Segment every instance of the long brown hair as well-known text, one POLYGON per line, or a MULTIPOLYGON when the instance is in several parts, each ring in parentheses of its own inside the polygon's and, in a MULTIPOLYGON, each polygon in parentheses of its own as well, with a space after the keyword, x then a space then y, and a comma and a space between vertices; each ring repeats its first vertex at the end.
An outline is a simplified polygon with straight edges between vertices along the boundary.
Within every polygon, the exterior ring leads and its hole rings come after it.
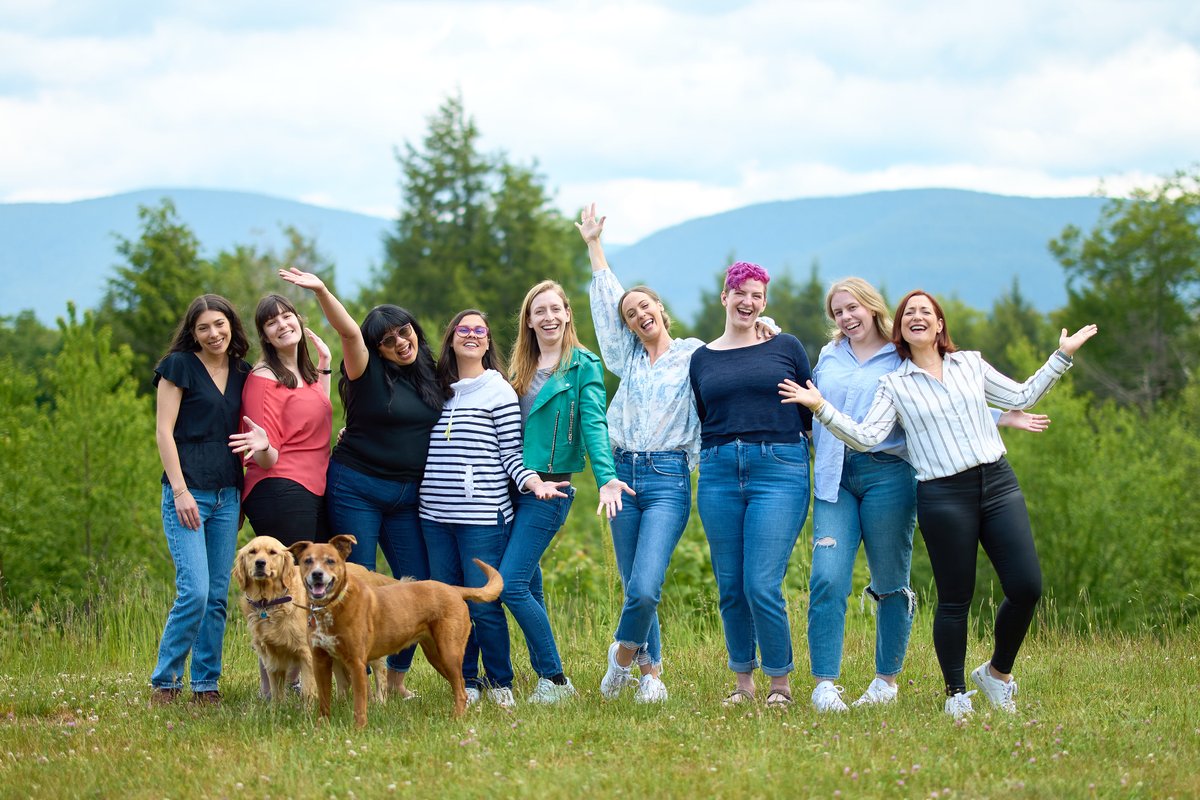
MULTIPOLYGON (((540 351, 536 336, 529 327, 533 301, 540 294, 552 290, 558 294, 567 310, 571 311, 570 301, 561 285, 553 280, 545 280, 531 287, 523 300, 518 321, 517 334, 510 360, 512 373, 511 382, 518 396, 523 396, 528 390, 536 374, 540 351)), ((580 346, 572 312, 563 332, 561 357, 555 371, 563 370, 568 366, 574 350, 580 346)))
POLYGON ((201 314, 210 310, 219 312, 225 316, 230 325, 230 341, 226 354, 236 361, 243 359, 249 350, 249 342, 239 317, 230 301, 223 297, 215 294, 204 294, 194 299, 190 304, 174 335, 165 355, 176 352, 197 352, 201 350, 201 346, 194 336, 194 329, 201 314))
POLYGON ((444 331, 440 353, 436 368, 438 377, 448 396, 452 393, 451 385, 459 380, 457 359, 453 349, 453 342, 456 328, 466 316, 475 315, 481 317, 488 328, 487 341, 488 347, 483 356, 482 365, 485 370, 492 369, 505 376, 505 365, 503 357, 495 345, 487 315, 483 312, 476 309, 466 309, 456 314, 444 331))
POLYGON ((288 299, 278 294, 269 294, 260 300, 255 313, 255 326, 258 334, 263 363, 273 374, 278 382, 289 389, 297 389, 297 381, 294 373, 283 364, 275 347, 269 340, 265 332, 265 324, 272 319, 285 313, 293 313, 301 327, 301 339, 297 347, 297 366, 305 383, 309 385, 316 383, 319 377, 309 352, 304 320, 295 307, 288 299))
POLYGON ((906 294, 899 304, 893 322, 892 341, 896 348, 897 354, 903 359, 912 359, 912 353, 902 336, 902 317, 910 300, 917 296, 924 296, 929 299, 938 320, 942 321, 942 329, 937 333, 936 340, 939 356, 943 356, 947 353, 955 352, 957 348, 950 336, 942 308, 933 295, 921 289, 915 289, 906 294))

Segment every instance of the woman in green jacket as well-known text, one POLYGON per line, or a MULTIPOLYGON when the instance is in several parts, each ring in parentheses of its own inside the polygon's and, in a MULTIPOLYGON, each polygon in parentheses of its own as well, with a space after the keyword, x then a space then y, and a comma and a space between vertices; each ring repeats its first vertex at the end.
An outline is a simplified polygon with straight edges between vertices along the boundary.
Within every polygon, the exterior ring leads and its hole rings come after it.
MULTIPOLYGON (((622 507, 621 494, 634 492, 617 478, 608 435, 605 392, 600 358, 579 345, 568 297, 558 282, 544 281, 531 288, 523 302, 511 362, 512 383, 517 393, 522 413, 525 467, 537 471, 544 481, 565 482, 585 467, 585 455, 590 459, 601 497, 597 513, 605 511, 610 520, 622 507)), ((565 675, 549 622, 542 591, 539 560, 566 519, 574 496, 574 487, 564 487, 565 497, 542 501, 527 493, 515 494, 516 511, 508 544, 500 569, 505 584, 501 599, 524 632, 532 666, 539 678, 529 702, 551 704, 572 697, 576 690, 565 675)))

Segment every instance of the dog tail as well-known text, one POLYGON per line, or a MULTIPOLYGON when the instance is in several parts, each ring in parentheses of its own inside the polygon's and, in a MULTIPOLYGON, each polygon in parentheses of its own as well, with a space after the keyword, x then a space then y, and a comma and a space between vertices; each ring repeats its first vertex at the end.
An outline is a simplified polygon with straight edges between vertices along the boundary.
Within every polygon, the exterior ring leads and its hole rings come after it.
POLYGON ((482 587, 475 588, 455 587, 466 601, 477 602, 492 602, 499 598, 504 585, 503 580, 497 569, 476 558, 472 560, 488 578, 487 583, 482 587))

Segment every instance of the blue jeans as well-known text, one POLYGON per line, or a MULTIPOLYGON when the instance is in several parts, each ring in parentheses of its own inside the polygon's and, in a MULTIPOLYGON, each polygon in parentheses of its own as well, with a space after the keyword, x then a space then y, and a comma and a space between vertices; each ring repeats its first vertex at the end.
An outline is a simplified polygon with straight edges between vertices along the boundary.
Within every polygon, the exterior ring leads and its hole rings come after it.
MULTIPOLYGON (((455 524, 422 519, 422 526, 433 579, 457 586, 480 587, 486 584, 486 576, 470 559, 477 558, 493 566, 501 563, 507 542, 507 526, 501 512, 497 512, 497 525, 455 524)), ((468 602, 473 628, 464 657, 463 676, 467 687, 511 687, 513 679, 507 621, 501 604, 499 600, 488 603, 468 602), (481 656, 486 678, 479 678, 479 663, 481 656)))
POLYGON ((611 521, 611 530, 616 561, 624 589, 625 599, 614 638, 627 648, 638 649, 638 663, 662 664, 661 637, 657 613, 669 561, 687 525, 691 508, 691 482, 686 453, 682 451, 634 452, 617 449, 614 454, 617 477, 635 490, 636 496, 623 498, 623 507, 611 521))
POLYGON ((860 541, 865 549, 871 579, 866 591, 877 601, 875 664, 878 675, 893 676, 901 671, 913 620, 915 596, 908 584, 916 513, 916 483, 913 470, 903 459, 888 454, 846 452, 836 504, 816 499, 813 512, 814 536, 808 617, 808 641, 813 676, 819 680, 836 680, 840 674, 847 604, 855 561, 860 541))
POLYGON ((790 628, 782 587, 790 556, 807 515, 810 489, 808 441, 793 443, 738 442, 702 449, 697 495, 698 510, 708 539, 712 565, 718 588, 729 667, 733 672, 749 672, 759 665, 759 653, 764 674, 783 677, 794 669, 790 628))
POLYGON ((222 667, 222 650, 230 577, 237 544, 240 492, 234 486, 214 490, 190 490, 199 508, 200 529, 191 531, 178 520, 171 486, 163 484, 161 507, 164 531, 176 571, 176 598, 166 621, 151 682, 154 688, 179 690, 189 650, 191 654, 191 688, 193 692, 217 690, 222 667))
POLYGON ((510 611, 524 634, 533 670, 539 677, 550 678, 563 673, 562 663, 551 628, 542 592, 540 558, 564 523, 570 510, 575 492, 572 486, 563 490, 569 497, 539 500, 531 493, 514 494, 515 515, 511 527, 508 542, 499 568, 505 584, 501 597, 502 602, 510 611))
MULTIPOLYGON (((356 536, 357 542, 347 560, 375 571, 377 546, 382 549, 393 576, 424 580, 430 577, 429 564, 418 511, 418 482, 394 481, 370 476, 331 460, 328 466, 326 496, 330 535, 347 534, 356 536)), ((415 646, 387 657, 388 669, 406 673, 411 667, 415 646)))

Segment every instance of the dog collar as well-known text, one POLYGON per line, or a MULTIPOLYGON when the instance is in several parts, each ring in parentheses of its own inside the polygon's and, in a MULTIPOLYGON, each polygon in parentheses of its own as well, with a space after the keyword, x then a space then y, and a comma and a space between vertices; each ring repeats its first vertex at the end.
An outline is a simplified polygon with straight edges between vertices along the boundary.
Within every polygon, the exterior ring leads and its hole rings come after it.
POLYGON ((259 611, 259 618, 264 619, 268 618, 267 609, 276 606, 291 602, 293 598, 289 594, 281 597, 269 600, 251 600, 247 599, 248 604, 253 608, 259 611))

